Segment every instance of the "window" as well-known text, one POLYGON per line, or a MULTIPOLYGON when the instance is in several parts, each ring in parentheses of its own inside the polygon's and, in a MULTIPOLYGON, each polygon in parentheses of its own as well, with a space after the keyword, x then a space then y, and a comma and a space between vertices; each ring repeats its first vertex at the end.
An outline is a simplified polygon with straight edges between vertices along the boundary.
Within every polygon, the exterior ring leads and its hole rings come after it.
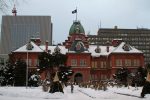
POLYGON ((116 59, 116 66, 122 66, 122 59, 116 59))
POLYGON ((101 68, 106 68, 106 62, 105 61, 101 61, 101 68))
POLYGON ((29 59, 29 64, 28 62, 29 66, 32 66, 32 59, 29 59))
POLYGON ((92 68, 94 68, 95 67, 94 62, 93 60, 92 62, 92 68))
POLYGON ((34 66, 38 66, 39 64, 39 63, 38 59, 34 59, 34 66))
POLYGON ((107 79, 107 76, 103 74, 101 74, 101 80, 103 80, 107 79))
POLYGON ((110 60, 110 67, 112 67, 112 62, 110 60))
POLYGON ((32 65, 32 59, 28 59, 28 63, 26 59, 26 63, 30 66, 32 65))
POLYGON ((77 66, 77 60, 76 59, 72 59, 71 62, 71 66, 77 66))
POLYGON ((81 59, 80 62, 80 66, 86 66, 86 60, 85 59, 81 59))
POLYGON ((131 60, 129 59, 125 59, 125 66, 131 66, 131 60))
POLYGON ((4 58, 0 58, 0 64, 3 65, 4 65, 4 58))
POLYGON ((133 66, 140 66, 140 61, 138 59, 134 59, 133 62, 133 66))
POLYGON ((96 61, 92 61, 92 68, 97 68, 97 62, 96 61))
POLYGON ((96 53, 100 53, 101 51, 100 47, 98 45, 97 48, 95 50, 96 53))

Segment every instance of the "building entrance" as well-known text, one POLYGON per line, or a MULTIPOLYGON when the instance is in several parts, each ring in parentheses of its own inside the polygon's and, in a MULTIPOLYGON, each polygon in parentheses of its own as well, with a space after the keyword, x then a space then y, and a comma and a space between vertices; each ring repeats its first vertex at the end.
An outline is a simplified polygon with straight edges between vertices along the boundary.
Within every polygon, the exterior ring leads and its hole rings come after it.
POLYGON ((83 81, 83 75, 81 73, 77 73, 74 77, 74 82, 78 83, 77 84, 83 81))

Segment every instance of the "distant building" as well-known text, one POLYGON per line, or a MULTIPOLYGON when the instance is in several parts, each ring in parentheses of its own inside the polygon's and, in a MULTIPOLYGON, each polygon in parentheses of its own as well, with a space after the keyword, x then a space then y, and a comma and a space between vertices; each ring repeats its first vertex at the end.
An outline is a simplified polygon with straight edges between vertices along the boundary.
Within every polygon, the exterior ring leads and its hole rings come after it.
POLYGON ((126 43, 131 45, 136 48, 140 50, 144 53, 145 60, 145 64, 148 63, 150 63, 150 29, 141 28, 133 29, 120 29, 116 27, 118 26, 115 26, 114 29, 108 28, 100 28, 98 31, 97 35, 88 35, 88 38, 89 44, 102 45, 106 45, 104 44, 108 41, 113 41, 115 39, 120 39, 126 42, 126 43))
POLYGON ((42 40, 40 41, 49 41, 49 44, 52 45, 52 27, 51 16, 17 16, 17 11, 15 6, 14 4, 14 8, 12 10, 13 16, 2 16, 1 32, 0 37, 0 56, 2 55, 6 55, 10 53, 12 51, 27 43, 27 41, 29 41, 31 37, 38 37, 42 40))
MULTIPOLYGON (((16 50, 12 52, 12 56, 15 61, 18 59, 22 59, 26 61, 27 59, 27 52, 28 52, 29 67, 29 71, 32 70, 36 70, 38 65, 38 56, 41 52, 45 52, 52 53, 57 50, 61 53, 67 55, 67 60, 66 64, 67 66, 71 66, 74 73, 72 77, 71 76, 71 81, 78 82, 94 80, 101 80, 108 79, 112 78, 113 74, 120 68, 124 67, 129 69, 130 71, 134 71, 139 67, 143 67, 144 65, 144 57, 142 52, 129 45, 122 41, 118 41, 114 40, 112 43, 108 42, 104 45, 89 45, 88 42, 88 38, 85 34, 84 28, 83 27, 79 21, 74 21, 70 29, 68 38, 63 44, 63 45, 52 46, 48 46, 47 42, 46 45, 40 45, 40 43, 31 41, 30 43, 31 49, 27 51, 27 47, 29 45, 25 45, 16 50)), ((41 79, 45 79, 47 75, 46 71, 42 71, 44 72, 41 72, 41 79)), ((35 38, 36 42, 41 40, 35 38)))
POLYGON ((8 54, 12 51, 27 43, 32 36, 36 37, 34 36, 40 37, 41 41, 45 41, 48 40, 50 45, 52 45, 52 28, 51 17, 49 16, 2 16, 1 36, 0 39, 0 54, 8 54))

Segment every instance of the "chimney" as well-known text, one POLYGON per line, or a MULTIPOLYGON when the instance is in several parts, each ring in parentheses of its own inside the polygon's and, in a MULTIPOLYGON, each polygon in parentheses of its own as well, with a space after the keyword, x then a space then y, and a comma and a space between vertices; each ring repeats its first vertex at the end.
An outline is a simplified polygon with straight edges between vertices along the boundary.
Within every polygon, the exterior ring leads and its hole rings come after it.
POLYGON ((109 52, 109 50, 110 42, 108 40, 106 43, 106 51, 109 52))
POLYGON ((107 46, 107 52, 109 52, 109 46, 107 46))
POLYGON ((114 26, 114 29, 118 29, 118 27, 116 26, 114 26))
POLYGON ((48 52, 48 41, 46 41, 45 44, 45 51, 48 52))
POLYGON ((30 40, 33 42, 38 46, 42 45, 41 44, 41 42, 40 38, 31 38, 30 40))
POLYGON ((112 42, 112 46, 117 47, 122 41, 122 39, 113 39, 112 42))

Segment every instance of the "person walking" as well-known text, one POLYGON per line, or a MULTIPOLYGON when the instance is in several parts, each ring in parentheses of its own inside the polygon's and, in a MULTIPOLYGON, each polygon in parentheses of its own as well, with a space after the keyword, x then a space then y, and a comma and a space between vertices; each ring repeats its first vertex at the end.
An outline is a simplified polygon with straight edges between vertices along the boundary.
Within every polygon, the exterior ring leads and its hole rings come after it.
POLYGON ((74 87, 72 83, 71 84, 71 93, 73 93, 73 91, 74 87))
POLYGON ((146 80, 141 93, 141 97, 144 98, 145 94, 150 94, 150 67, 148 67, 147 70, 147 75, 146 80))

